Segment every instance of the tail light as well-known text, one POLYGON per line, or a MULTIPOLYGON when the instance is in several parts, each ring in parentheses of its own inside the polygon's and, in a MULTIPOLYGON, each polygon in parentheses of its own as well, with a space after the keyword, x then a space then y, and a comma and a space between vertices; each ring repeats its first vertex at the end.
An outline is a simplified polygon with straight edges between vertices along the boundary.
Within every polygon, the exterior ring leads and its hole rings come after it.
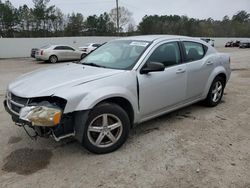
POLYGON ((44 53, 43 49, 42 51, 41 49, 41 55, 45 54, 44 53))

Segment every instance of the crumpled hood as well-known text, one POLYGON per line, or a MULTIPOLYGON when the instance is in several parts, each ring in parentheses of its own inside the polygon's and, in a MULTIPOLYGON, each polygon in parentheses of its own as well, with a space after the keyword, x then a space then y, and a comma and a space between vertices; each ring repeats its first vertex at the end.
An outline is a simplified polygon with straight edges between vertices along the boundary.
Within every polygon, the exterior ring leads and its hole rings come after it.
POLYGON ((19 96, 28 98, 42 96, 49 96, 54 94, 58 88, 67 87, 70 89, 74 86, 107 77, 123 72, 122 70, 118 70, 102 68, 88 66, 84 66, 80 64, 70 63, 65 64, 52 66, 47 68, 39 69, 35 71, 28 73, 19 77, 13 82, 8 86, 8 90, 19 96))

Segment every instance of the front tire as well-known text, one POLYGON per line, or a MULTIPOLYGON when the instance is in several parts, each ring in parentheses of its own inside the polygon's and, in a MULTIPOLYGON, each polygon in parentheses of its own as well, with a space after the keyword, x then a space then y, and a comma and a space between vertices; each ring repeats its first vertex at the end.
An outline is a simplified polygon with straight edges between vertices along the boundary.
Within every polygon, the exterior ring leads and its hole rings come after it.
POLYGON ((225 80, 221 77, 216 77, 212 83, 206 99, 204 101, 205 105, 209 107, 212 107, 217 106, 220 102, 224 93, 225 84, 225 80))
POLYGON ((127 113, 119 105, 112 103, 105 103, 97 106, 91 111, 88 117, 84 130, 82 145, 88 150, 93 153, 102 154, 109 153, 116 150, 122 146, 127 139, 129 134, 130 126, 130 121, 127 113))

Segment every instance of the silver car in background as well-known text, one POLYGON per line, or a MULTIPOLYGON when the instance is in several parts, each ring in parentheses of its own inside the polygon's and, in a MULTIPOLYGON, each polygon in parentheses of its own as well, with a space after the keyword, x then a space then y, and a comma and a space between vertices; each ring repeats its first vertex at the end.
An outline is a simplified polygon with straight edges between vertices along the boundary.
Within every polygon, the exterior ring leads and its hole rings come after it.
POLYGON ((38 70, 20 77, 10 84, 7 89, 6 99, 4 103, 6 111, 10 113, 14 122, 18 125, 24 127, 30 127, 38 136, 45 137, 52 136, 56 141, 68 137, 73 136, 86 148, 90 151, 98 154, 111 152, 121 147, 128 137, 130 129, 135 125, 191 104, 201 101, 208 106, 213 107, 220 103, 226 84, 230 77, 230 58, 227 54, 219 53, 210 45, 204 41, 188 37, 163 35, 148 35, 116 39, 103 45, 84 58, 80 63, 73 63, 51 66, 46 69, 38 70), (35 81, 39 79, 39 84, 35 81))
POLYGON ((95 43, 88 43, 84 45, 85 46, 79 47, 80 52, 81 51, 82 51, 87 54, 91 52, 102 45, 103 44, 95 43))
POLYGON ((48 46, 43 46, 41 49, 37 50, 35 54, 35 58, 38 60, 48 61, 52 63, 55 63, 59 61, 65 61, 80 60, 84 57, 84 53, 82 51, 74 49, 73 47, 65 45, 46 45, 48 46))

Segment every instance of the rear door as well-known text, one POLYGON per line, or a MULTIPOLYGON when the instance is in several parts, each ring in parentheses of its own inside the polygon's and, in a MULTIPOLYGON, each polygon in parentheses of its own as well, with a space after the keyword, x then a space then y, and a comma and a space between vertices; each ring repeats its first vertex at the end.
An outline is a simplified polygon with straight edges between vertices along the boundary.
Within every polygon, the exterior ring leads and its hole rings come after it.
POLYGON ((67 60, 67 51, 66 51, 64 46, 56 46, 53 51, 54 51, 54 53, 58 58, 58 60, 67 60))
POLYGON ((80 52, 69 46, 66 46, 64 47, 67 53, 67 59, 72 60, 79 60, 80 58, 80 52))
POLYGON ((69 60, 79 59, 78 55, 79 57, 78 53, 76 53, 74 48, 72 48, 69 46, 64 46, 65 53, 67 61, 68 60, 69 60))
POLYGON ((215 59, 214 59, 213 55, 206 56, 206 51, 207 53, 208 48, 207 46, 197 42, 189 41, 183 41, 182 43, 183 48, 184 60, 187 66, 187 89, 186 100, 191 101, 200 98, 202 95, 206 86, 207 81, 214 68, 215 59))

